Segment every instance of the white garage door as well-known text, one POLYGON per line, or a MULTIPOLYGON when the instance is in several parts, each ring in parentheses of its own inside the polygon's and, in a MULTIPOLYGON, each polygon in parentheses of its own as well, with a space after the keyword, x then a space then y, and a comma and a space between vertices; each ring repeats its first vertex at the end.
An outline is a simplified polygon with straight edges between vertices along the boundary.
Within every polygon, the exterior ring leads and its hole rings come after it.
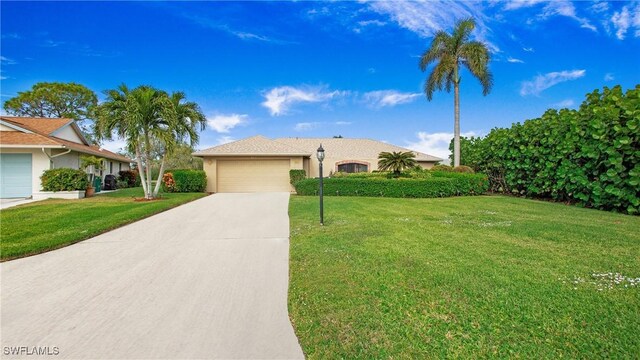
POLYGON ((32 154, 0 154, 0 198, 15 198, 28 197, 32 196, 32 154))
POLYGON ((290 159, 284 159, 282 160, 218 160, 217 165, 217 192, 290 192, 290 186, 289 179, 290 159))

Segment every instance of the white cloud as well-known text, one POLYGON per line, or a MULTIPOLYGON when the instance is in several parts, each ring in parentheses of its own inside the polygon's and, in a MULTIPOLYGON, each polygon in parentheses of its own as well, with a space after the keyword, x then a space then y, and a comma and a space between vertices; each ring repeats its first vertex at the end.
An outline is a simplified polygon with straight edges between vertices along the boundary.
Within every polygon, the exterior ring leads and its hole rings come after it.
POLYGON ((364 21, 359 21, 358 24, 359 25, 362 27, 369 26, 383 26, 387 23, 379 20, 366 20, 364 21))
POLYGON ((607 82, 615 80, 615 78, 612 73, 606 73, 604 77, 604 81, 608 81, 607 82))
POLYGON ((615 11, 610 20, 613 24, 616 30, 615 34, 618 39, 623 40, 626 36, 626 35, 630 28, 635 30, 634 35, 636 37, 640 37, 640 2, 634 8, 630 5, 628 6, 624 6, 621 11, 615 11))
POLYGON ((524 81, 521 86, 520 95, 524 96, 527 95, 537 95, 543 91, 559 83, 572 80, 575 80, 582 77, 586 74, 586 70, 572 70, 570 71, 566 70, 559 72, 553 72, 536 76, 532 81, 524 81))
POLYGON ((510 57, 508 57, 507 60, 508 62, 513 63, 524 63, 524 61, 516 58, 510 57))
POLYGON ((512 1, 507 1, 504 7, 504 10, 516 10, 522 8, 526 8, 531 7, 543 2, 548 1, 546 0, 510 0, 512 1))
POLYGON ((216 145, 221 145, 235 141, 235 138, 234 138, 230 136, 221 136, 216 139, 217 142, 216 145))
POLYGON ((596 1, 590 8, 593 12, 598 13, 600 13, 605 12, 609 10, 609 4, 605 1, 596 1))
POLYGON ((301 132, 304 131, 308 131, 316 128, 321 124, 317 122, 304 122, 302 123, 298 123, 294 126, 294 130, 297 131, 301 132))
POLYGON ((216 132, 221 133, 227 133, 233 128, 246 122, 248 115, 242 114, 236 114, 224 115, 220 114, 210 118, 207 118, 207 123, 209 127, 213 128, 216 132))
POLYGON ((580 25, 580 27, 588 29, 597 32, 597 28, 594 26, 585 18, 577 16, 575 7, 572 2, 564 0, 557 0, 548 2, 540 16, 543 19, 545 19, 556 15, 561 16, 565 16, 573 19, 577 21, 580 25))
POLYGON ((286 114, 291 107, 293 105, 297 103, 316 103, 328 101, 335 97, 344 95, 347 92, 337 91, 326 91, 324 86, 312 87, 306 86, 302 87, 282 86, 280 87, 272 88, 272 89, 264 93, 265 101, 260 104, 268 109, 272 116, 277 116, 286 114))
POLYGON ((353 124, 351 123, 353 122, 342 121, 339 121, 335 122, 335 125, 344 126, 353 124))
POLYGON ((535 51, 534 48, 530 47, 523 47, 523 50, 527 52, 533 52, 535 51))
MULTIPOLYGON (((454 136, 454 133, 446 133, 444 132, 436 133, 418 132, 416 135, 418 140, 414 142, 407 142, 406 148, 446 159, 450 156, 449 145, 454 136)), ((473 131, 468 131, 470 132, 461 133, 461 136, 468 137, 481 135, 477 132, 473 131)))
POLYGON ((378 108, 390 106, 390 107, 411 102, 421 95, 420 93, 403 93, 396 90, 380 90, 368 92, 363 95, 363 100, 371 106, 371 107, 378 108))
POLYGON ((18 63, 14 60, 3 56, 0 56, 0 62, 5 65, 12 65, 18 63))
POLYGON ((574 106, 575 104, 575 102, 571 99, 567 99, 554 104, 553 103, 553 107, 558 108, 570 108, 574 106))
POLYGON ((500 52, 498 46, 490 42, 488 38, 491 31, 485 24, 486 17, 483 12, 483 7, 481 3, 477 2, 454 2, 424 1, 420 2, 414 1, 372 1, 368 3, 370 9, 380 14, 387 15, 400 26, 426 38, 430 37, 439 30, 452 28, 459 19, 473 17, 476 22, 476 28, 473 34, 476 40, 486 43, 489 48, 492 52, 500 52))

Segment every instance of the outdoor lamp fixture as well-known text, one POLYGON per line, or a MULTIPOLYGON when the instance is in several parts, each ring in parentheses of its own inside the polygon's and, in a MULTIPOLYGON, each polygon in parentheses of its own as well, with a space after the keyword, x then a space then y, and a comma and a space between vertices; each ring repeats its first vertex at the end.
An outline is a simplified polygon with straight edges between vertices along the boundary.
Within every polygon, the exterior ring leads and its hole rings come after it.
POLYGON ((320 225, 324 225, 323 216, 323 162, 325 155, 324 150, 321 144, 320 145, 320 146, 317 150, 317 158, 319 162, 319 188, 320 210, 320 225))

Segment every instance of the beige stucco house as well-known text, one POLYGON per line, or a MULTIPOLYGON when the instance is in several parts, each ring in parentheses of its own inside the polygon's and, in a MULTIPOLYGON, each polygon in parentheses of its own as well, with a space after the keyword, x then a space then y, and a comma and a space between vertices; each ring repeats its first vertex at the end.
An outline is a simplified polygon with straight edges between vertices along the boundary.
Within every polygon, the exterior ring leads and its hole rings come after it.
POLYGON ((97 173, 103 179, 107 174, 118 175, 118 171, 130 169, 131 159, 91 144, 85 139, 80 130, 73 120, 67 119, 35 118, 0 116, 0 198, 11 198, 30 197, 41 191, 41 184, 40 177, 44 170, 56 168, 80 168, 80 155, 93 155, 104 159, 104 170, 97 173))
POLYGON ((413 151, 419 165, 428 169, 443 159, 379 141, 367 139, 329 138, 289 138, 269 139, 262 136, 255 136, 249 138, 202 150, 192 155, 204 158, 204 169, 207 175, 207 192, 294 191, 289 182, 289 169, 304 169, 308 177, 319 177, 319 163, 316 157, 316 152, 321 143, 325 151, 325 158, 323 162, 324 177, 338 171, 347 172, 369 172, 377 170, 378 156, 381 152, 413 151))

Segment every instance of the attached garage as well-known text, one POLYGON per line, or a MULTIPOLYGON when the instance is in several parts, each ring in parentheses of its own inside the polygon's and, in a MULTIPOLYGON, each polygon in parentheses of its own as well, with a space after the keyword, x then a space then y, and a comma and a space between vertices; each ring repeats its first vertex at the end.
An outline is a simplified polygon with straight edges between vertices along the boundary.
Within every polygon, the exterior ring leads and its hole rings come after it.
POLYGON ((273 159, 269 160, 217 160, 217 192, 290 192, 289 177, 290 159, 273 159))
POLYGON ((2 153, 0 156, 0 198, 20 198, 32 196, 32 153, 16 153, 12 154, 2 153))

